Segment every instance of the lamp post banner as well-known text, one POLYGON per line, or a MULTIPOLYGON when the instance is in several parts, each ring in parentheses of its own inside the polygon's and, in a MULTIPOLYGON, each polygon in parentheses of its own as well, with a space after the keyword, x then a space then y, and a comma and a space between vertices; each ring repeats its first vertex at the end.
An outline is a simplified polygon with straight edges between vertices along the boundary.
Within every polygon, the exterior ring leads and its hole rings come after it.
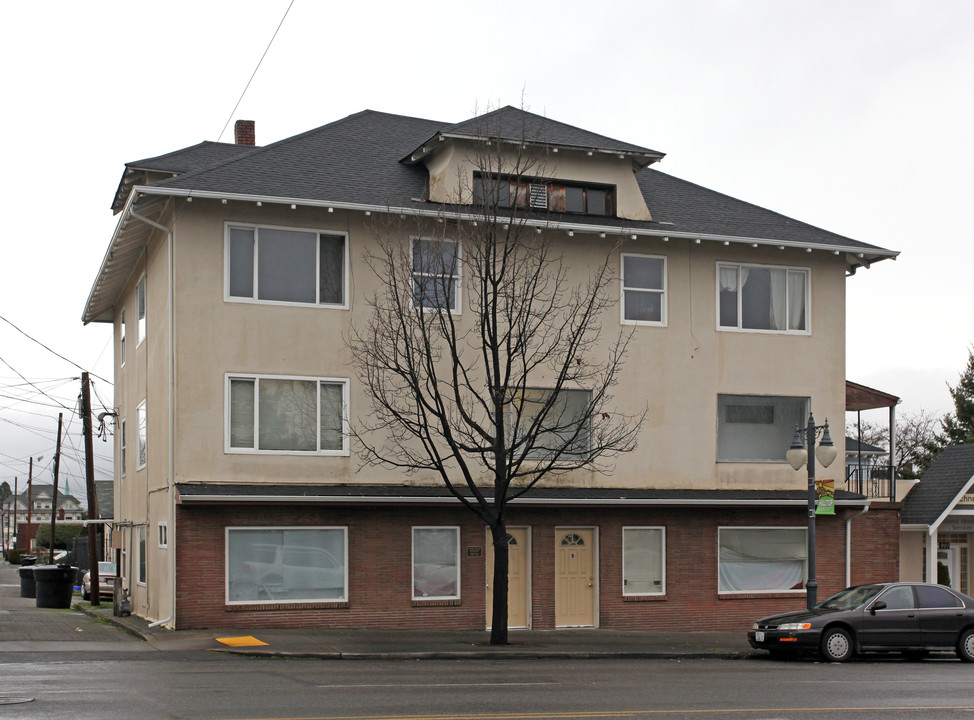
POLYGON ((816 481, 816 488, 818 498, 815 513, 817 515, 835 515, 834 492, 834 479, 823 479, 816 481))

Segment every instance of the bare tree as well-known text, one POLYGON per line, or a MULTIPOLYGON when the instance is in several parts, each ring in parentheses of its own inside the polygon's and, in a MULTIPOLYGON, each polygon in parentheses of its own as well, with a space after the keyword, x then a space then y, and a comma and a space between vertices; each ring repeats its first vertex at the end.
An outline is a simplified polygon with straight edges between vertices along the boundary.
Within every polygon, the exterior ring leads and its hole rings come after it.
POLYGON ((566 235, 545 229, 546 214, 531 210, 529 185, 542 183, 545 149, 525 143, 505 143, 485 140, 475 155, 474 187, 461 187, 460 203, 443 208, 442 216, 409 232, 400 224, 375 226, 373 248, 365 258, 379 282, 367 323, 353 330, 350 343, 359 378, 371 397, 372 416, 361 416, 353 432, 364 449, 365 462, 399 469, 407 473, 431 472, 490 529, 494 552, 491 644, 508 643, 508 537, 505 518, 508 504, 544 480, 584 468, 610 472, 612 456, 632 450, 645 412, 627 415, 618 412, 613 394, 630 336, 613 328, 609 338, 602 325, 614 300, 608 293, 614 287, 610 261, 615 249, 604 244, 596 261, 584 269, 584 280, 574 282, 560 242, 566 235))
MULTIPOLYGON (((918 468, 929 444, 933 441, 939 420, 931 412, 921 409, 912 413, 906 413, 898 417, 896 423, 896 447, 893 462, 898 477, 909 479, 918 477, 918 468)), ((862 438, 863 442, 889 450, 889 426, 879 423, 864 421, 861 425, 862 438)))

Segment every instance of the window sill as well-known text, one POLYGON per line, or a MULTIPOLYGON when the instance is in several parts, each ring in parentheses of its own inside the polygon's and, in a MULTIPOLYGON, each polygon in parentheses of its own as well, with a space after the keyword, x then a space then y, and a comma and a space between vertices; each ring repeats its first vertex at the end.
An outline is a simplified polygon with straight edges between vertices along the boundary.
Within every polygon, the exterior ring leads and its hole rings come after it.
POLYGON ((624 595, 622 598, 624 602, 632 602, 636 603, 645 602, 662 602, 668 599, 666 594, 659 594, 655 595, 624 595))
POLYGON ((272 611, 284 611, 301 610, 324 609, 347 609, 349 605, 348 601, 304 601, 286 603, 282 602, 274 603, 252 603, 230 604, 225 605, 225 612, 272 611))
POLYGON ((415 599, 412 601, 413 607, 436 607, 459 606, 462 604, 460 599, 450 599, 428 600, 423 600, 415 599))
POLYGON ((792 590, 788 591, 749 592, 735 593, 718 593, 718 600, 762 599, 774 599, 778 598, 783 599, 805 596, 806 594, 805 590, 792 590))

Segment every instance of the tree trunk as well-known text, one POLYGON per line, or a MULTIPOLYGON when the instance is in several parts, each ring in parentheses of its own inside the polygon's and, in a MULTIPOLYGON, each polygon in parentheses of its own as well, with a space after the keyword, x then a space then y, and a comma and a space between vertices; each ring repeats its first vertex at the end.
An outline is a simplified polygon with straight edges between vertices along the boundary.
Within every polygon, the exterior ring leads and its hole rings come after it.
POLYGON ((492 540, 494 552, 492 613, 490 645, 508 645, 508 601, 509 589, 508 584, 509 550, 508 537, 505 523, 501 521, 491 526, 492 540))

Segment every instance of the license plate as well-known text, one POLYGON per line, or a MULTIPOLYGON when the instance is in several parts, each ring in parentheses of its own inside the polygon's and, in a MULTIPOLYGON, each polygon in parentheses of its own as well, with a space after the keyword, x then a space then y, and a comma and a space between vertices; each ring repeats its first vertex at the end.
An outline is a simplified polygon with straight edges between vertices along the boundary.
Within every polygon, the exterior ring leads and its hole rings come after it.
POLYGON ((756 631, 755 634, 755 641, 758 642, 764 642, 765 640, 765 633, 762 631, 756 631))

